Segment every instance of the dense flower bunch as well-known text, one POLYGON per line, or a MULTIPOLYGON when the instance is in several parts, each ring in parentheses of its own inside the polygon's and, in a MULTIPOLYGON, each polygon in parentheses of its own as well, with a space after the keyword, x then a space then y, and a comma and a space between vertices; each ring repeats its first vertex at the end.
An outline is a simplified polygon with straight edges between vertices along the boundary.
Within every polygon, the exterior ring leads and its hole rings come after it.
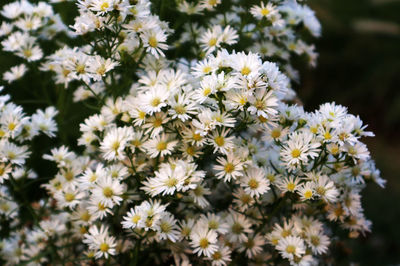
MULTIPOLYGON (((345 107, 332 103, 322 104, 318 110, 307 112, 298 104, 292 81, 296 79, 296 72, 291 66, 292 54, 305 55, 313 66, 316 58, 313 46, 303 41, 302 29, 314 36, 320 36, 320 26, 312 11, 306 6, 293 1, 258 2, 242 8, 237 1, 227 2, 226 7, 219 0, 177 1, 171 10, 178 18, 168 23, 159 19, 164 16, 162 0, 155 8, 148 0, 81 0, 76 3, 79 13, 71 27, 73 34, 60 25, 51 31, 57 16, 50 5, 40 2, 36 5, 21 1, 5 5, 0 13, 11 21, 2 23, 3 49, 23 58, 30 67, 52 72, 55 84, 75 91, 72 99, 96 110, 80 124, 80 137, 75 141, 81 148, 75 149, 60 140, 58 147, 49 147, 43 159, 55 163, 58 172, 41 185, 49 196, 32 206, 24 201, 35 221, 27 225, 17 219, 19 206, 7 190, 19 191, 15 178, 35 176, 23 165, 32 152, 26 144, 41 131, 51 137, 56 136, 57 127, 53 119, 58 111, 52 106, 29 117, 5 95, 0 102, 0 164, 1 198, 0 213, 8 219, 13 218, 7 238, 2 243, 2 258, 8 264, 80 263, 157 264, 195 265, 202 264, 220 265, 275 264, 285 261, 293 265, 316 265, 332 255, 329 248, 343 230, 352 238, 370 231, 371 223, 364 217, 360 193, 367 183, 372 181, 383 187, 385 183, 375 165, 362 138, 372 136, 358 116, 348 114, 345 107), (45 32, 57 33, 67 31, 74 45, 61 42, 45 56, 34 38, 47 38, 45 32), (25 36, 22 42, 13 40, 20 35, 25 36), (190 48, 184 53, 182 48, 189 44, 190 48), (40 60, 40 66, 30 63, 40 60), (24 54, 29 48, 33 55, 24 54), (182 19, 190 22, 182 25, 182 19), (172 45, 166 41, 169 35, 172 45)), ((5 73, 3 79, 10 82, 22 77, 27 69, 23 63, 5 73)))
MULTIPOLYGON (((17 218, 20 207, 18 203, 22 201, 24 205, 29 205, 24 195, 15 194, 18 189, 17 181, 27 182, 31 179, 36 179, 37 175, 26 163, 32 151, 30 146, 32 139, 41 134, 45 134, 49 137, 54 137, 57 130, 57 126, 54 120, 53 120, 57 113, 54 107, 49 107, 44 110, 38 110, 31 116, 26 115, 22 107, 17 105, 10 101, 10 97, 8 94, 0 96, 0 196, 0 214, 5 217, 13 228, 17 228, 18 224, 17 218), (3 184, 9 183, 11 188, 15 192, 11 194, 8 187, 3 184)), ((12 247, 6 245, 3 250, 4 255, 10 257, 10 262, 14 262, 14 248, 18 248, 18 236, 14 236, 7 241, 12 247)), ((4 89, 0 86, 0 92, 4 89)))

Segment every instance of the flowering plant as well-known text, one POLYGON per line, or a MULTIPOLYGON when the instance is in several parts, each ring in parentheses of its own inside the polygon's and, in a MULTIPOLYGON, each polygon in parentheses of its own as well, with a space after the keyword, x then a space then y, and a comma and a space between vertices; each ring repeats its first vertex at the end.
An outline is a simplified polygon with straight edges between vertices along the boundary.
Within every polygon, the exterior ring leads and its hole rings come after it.
POLYGON ((6 264, 115 264, 147 265, 152 263, 181 265, 276 264, 286 261, 293 265, 315 265, 331 259, 330 245, 345 231, 352 238, 370 231, 371 222, 364 217, 360 193, 368 182, 385 185, 362 139, 373 135, 358 117, 348 113, 345 107, 332 103, 323 104, 315 111, 304 111, 293 88, 300 87, 298 74, 291 61, 303 58, 310 66, 315 66, 317 54, 306 40, 320 35, 320 25, 310 7, 295 1, 222 1, 218 0, 180 1, 81 0, 76 3, 54 0, 35 4, 22 0, 3 5, 1 15, 6 19, 1 25, 2 49, 23 61, 3 74, 3 80, 11 84, 17 82, 29 71, 51 78, 50 87, 58 89, 56 108, 50 106, 29 116, 6 95, 0 99, 0 184, 0 212, 5 223, 1 253, 6 264), (42 159, 53 162, 57 169, 50 178, 38 178, 40 186, 48 192, 37 202, 30 205, 22 191, 24 184, 37 177, 25 163, 28 156, 37 157, 38 151, 28 145, 39 132, 59 140, 48 144, 42 159), (55 118, 65 112, 65 103, 79 102, 90 114, 79 122, 79 133, 69 136, 57 128, 55 118), (57 11, 65 5, 78 10, 73 25, 66 26, 57 11), (19 217, 24 210, 29 210, 30 223, 19 217), (71 147, 65 139, 79 135, 71 147))

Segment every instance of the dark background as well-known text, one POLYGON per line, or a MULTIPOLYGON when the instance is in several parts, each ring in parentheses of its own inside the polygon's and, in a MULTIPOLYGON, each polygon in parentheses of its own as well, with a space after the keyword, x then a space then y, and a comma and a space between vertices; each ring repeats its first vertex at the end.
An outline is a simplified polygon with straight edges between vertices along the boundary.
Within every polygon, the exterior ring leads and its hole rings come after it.
POLYGON ((375 133, 376 137, 365 140, 377 165, 387 182, 386 188, 382 189, 376 185, 370 184, 362 194, 366 217, 373 221, 372 234, 355 241, 348 241, 346 249, 346 261, 359 262, 360 265, 387 265, 400 263, 400 137, 400 5, 400 1, 396 0, 312 0, 307 2, 315 12, 322 25, 322 37, 316 41, 316 49, 320 54, 317 67, 313 69, 301 69, 301 89, 298 94, 305 106, 305 110, 312 110, 322 103, 332 101, 347 106, 350 113, 358 114, 371 131, 375 133))

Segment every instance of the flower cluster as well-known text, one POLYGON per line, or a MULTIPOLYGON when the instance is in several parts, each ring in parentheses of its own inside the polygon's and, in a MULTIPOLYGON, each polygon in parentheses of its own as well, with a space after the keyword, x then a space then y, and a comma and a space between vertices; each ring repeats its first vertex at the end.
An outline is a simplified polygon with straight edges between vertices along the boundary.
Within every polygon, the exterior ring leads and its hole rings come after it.
MULTIPOLYGON (((26 60, 3 74, 3 80, 9 82, 21 78, 29 67, 52 73, 55 87, 60 88, 59 111, 52 106, 28 116, 5 95, 0 100, 0 184, 0 214, 15 219, 20 208, 27 208, 34 222, 25 223, 18 219, 10 223, 11 230, 2 244, 1 255, 8 265, 19 264, 115 263, 124 264, 227 265, 231 263, 245 265, 252 263, 271 264, 284 260, 293 265, 313 265, 326 262, 330 245, 343 230, 352 238, 370 231, 371 222, 364 217, 360 193, 369 181, 385 186, 362 138, 372 136, 358 116, 349 114, 346 107, 333 103, 322 104, 316 111, 307 112, 298 103, 294 88, 297 75, 291 64, 293 54, 305 55, 311 65, 315 64, 314 46, 306 43, 304 32, 315 37, 320 36, 320 24, 308 7, 293 0, 261 2, 241 6, 239 1, 202 0, 198 1, 159 1, 157 6, 146 0, 81 0, 76 3, 78 14, 69 32, 50 5, 40 2, 34 5, 23 0, 3 6, 1 14, 11 21, 1 25, 2 48, 26 60), (14 179, 36 176, 23 165, 28 158, 35 155, 27 146, 29 141, 41 132, 51 137, 58 137, 54 116, 63 111, 65 96, 91 110, 91 115, 82 119, 72 146, 64 136, 59 138, 57 146, 49 145, 41 159, 56 165, 56 173, 51 171, 41 184, 48 196, 33 204, 12 199, 13 192, 21 191, 14 179), (55 44, 45 55, 37 40, 48 40, 63 31, 71 38, 55 44), (176 19, 168 20, 166 7, 176 19)), ((57 5, 70 4, 54 0, 57 5)))
MULTIPOLYGON (((0 14, 8 20, 2 22, 0 29, 0 36, 5 38, 1 43, 3 50, 14 54, 30 64, 43 58, 43 51, 40 45, 41 41, 49 41, 58 34, 63 33, 71 36, 71 33, 67 26, 62 22, 60 15, 55 13, 51 5, 41 1, 37 4, 33 4, 25 0, 13 2, 3 6, 0 14)), ((3 78, 9 82, 9 83, 22 77, 27 70, 25 63, 11 68, 9 72, 4 73, 3 78)))
MULTIPOLYGON (((32 139, 41 134, 45 134, 50 137, 54 137, 57 131, 57 126, 54 120, 57 113, 54 107, 49 107, 44 110, 37 110, 32 116, 28 116, 24 111, 22 107, 10 101, 10 95, 0 95, 0 214, 10 223, 13 228, 19 227, 18 215, 21 205, 18 204, 22 201, 24 205, 25 196, 18 194, 18 182, 27 182, 38 177, 36 173, 28 166, 27 161, 31 153, 31 143, 32 139), (10 188, 4 184, 12 184, 10 188)), ((15 235, 4 243, 3 255, 10 258, 10 263, 17 263, 19 259, 10 254, 16 252, 14 248, 18 248, 19 235, 15 235)), ((0 92, 4 89, 0 86, 0 92)))

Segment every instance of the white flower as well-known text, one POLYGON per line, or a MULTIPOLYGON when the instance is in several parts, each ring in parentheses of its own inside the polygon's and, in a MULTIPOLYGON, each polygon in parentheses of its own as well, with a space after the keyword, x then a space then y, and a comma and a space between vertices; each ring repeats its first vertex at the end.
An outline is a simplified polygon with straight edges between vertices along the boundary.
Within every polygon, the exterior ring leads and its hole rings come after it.
POLYGON ((297 131, 290 134, 288 139, 285 143, 280 153, 282 160, 285 164, 286 167, 290 169, 294 169, 298 167, 302 164, 307 165, 309 161, 309 158, 314 158, 318 156, 319 149, 320 143, 315 141, 312 134, 306 131, 301 131, 299 132, 297 131))
POLYGON ((296 257, 300 257, 305 254, 306 248, 304 242, 300 237, 294 236, 288 236, 279 240, 278 244, 275 248, 279 251, 283 258, 287 258, 291 260, 292 260, 296 257))
POLYGON ((146 46, 146 51, 151 53, 152 54, 157 58, 159 58, 159 56, 165 56, 162 50, 166 50, 169 46, 165 43, 167 39, 167 36, 163 30, 159 29, 154 29, 156 30, 151 30, 144 32, 145 33, 141 35, 144 45, 145 48, 146 46))
POLYGON ((171 154, 175 146, 177 145, 178 141, 176 140, 171 140, 171 136, 163 133, 163 134, 155 136, 155 137, 147 141, 143 144, 143 146, 146 150, 148 154, 151 158, 154 158, 158 156, 163 156, 171 154))
POLYGON ((161 240, 166 239, 171 240, 169 241, 175 242, 178 240, 179 236, 179 232, 178 228, 177 221, 171 213, 165 212, 160 219, 157 224, 156 229, 158 232, 158 236, 161 240))
POLYGON ((326 235, 322 234, 318 228, 313 228, 313 227, 308 230, 307 229, 306 236, 307 236, 306 241, 307 243, 311 248, 314 254, 318 254, 317 255, 325 253, 328 251, 328 247, 330 243, 329 239, 326 235))
POLYGON ((147 90, 145 93, 141 94, 138 100, 141 105, 141 109, 145 111, 147 113, 151 115, 156 112, 160 112, 162 107, 164 107, 167 105, 166 100, 167 100, 169 96, 169 92, 163 87, 159 86, 154 86, 147 90))
POLYGON ((250 9, 250 13, 255 17, 258 19, 266 18, 270 18, 272 16, 276 15, 278 11, 272 3, 267 3, 267 5, 266 6, 262 1, 260 6, 255 5, 250 9))
POLYGON ((244 164, 234 153, 230 152, 226 154, 226 159, 223 157, 218 157, 216 161, 220 164, 214 166, 213 169, 217 171, 216 177, 221 180, 223 177, 225 182, 230 182, 232 178, 233 179, 235 180, 239 177, 243 176, 243 168, 244 164))
POLYGON ((238 213, 232 212, 226 217, 226 222, 228 223, 229 227, 228 238, 230 242, 242 242, 247 241, 247 234, 248 234, 252 233, 252 229, 250 228, 252 224, 251 223, 244 215, 238 213))
POLYGON ((107 258, 111 255, 115 255, 116 253, 116 246, 115 237, 111 236, 109 236, 108 232, 108 228, 107 228, 102 225, 101 224, 100 230, 96 227, 98 226, 93 226, 89 229, 88 233, 84 235, 85 239, 82 241, 85 243, 89 246, 89 249, 94 251, 95 253, 95 257, 98 258, 104 257, 107 258))
POLYGON ((118 127, 116 128, 112 128, 106 135, 101 143, 100 149, 101 149, 103 153, 103 157, 107 160, 116 160, 114 159, 123 160, 126 155, 124 151, 125 147, 127 146, 128 142, 132 140, 133 135, 133 131, 131 127, 118 127))
POLYGON ((194 254, 195 252, 199 256, 203 254, 208 257, 212 257, 211 256, 215 251, 217 251, 218 247, 216 244, 217 242, 217 233, 213 230, 209 230, 207 226, 201 224, 196 226, 195 226, 190 235, 190 245, 193 249, 194 254))
POLYGON ((247 55, 243 52, 239 52, 241 53, 232 54, 230 60, 230 66, 236 71, 242 75, 251 77, 252 76, 258 75, 262 65, 261 60, 258 55, 250 52, 247 55))
POLYGON ((234 146, 233 142, 234 138, 234 136, 227 137, 230 131, 230 130, 225 128, 219 133, 218 131, 214 131, 212 136, 208 139, 209 143, 214 146, 214 152, 218 151, 224 154, 227 154, 234 146))
POLYGON ((244 189, 244 191, 253 197, 258 197, 262 195, 267 192, 270 188, 270 183, 268 179, 267 180, 266 175, 262 168, 255 167, 251 167, 245 171, 245 176, 240 180, 240 184, 244 189))
POLYGON ((23 77, 27 70, 26 65, 24 64, 20 64, 20 65, 12 67, 11 68, 11 69, 3 74, 3 80, 8 81, 6 82, 10 83, 23 77))
POLYGON ((124 187, 118 180, 112 179, 112 177, 107 176, 99 179, 96 183, 95 187, 92 192, 94 198, 106 206, 112 208, 115 204, 119 205, 122 200, 121 196, 124 191, 124 187))
POLYGON ((255 94, 249 96, 248 100, 251 105, 248 109, 249 112, 258 116, 261 116, 269 119, 278 113, 276 109, 278 105, 278 99, 274 96, 273 91, 267 91, 265 87, 260 89, 256 90, 255 94))

